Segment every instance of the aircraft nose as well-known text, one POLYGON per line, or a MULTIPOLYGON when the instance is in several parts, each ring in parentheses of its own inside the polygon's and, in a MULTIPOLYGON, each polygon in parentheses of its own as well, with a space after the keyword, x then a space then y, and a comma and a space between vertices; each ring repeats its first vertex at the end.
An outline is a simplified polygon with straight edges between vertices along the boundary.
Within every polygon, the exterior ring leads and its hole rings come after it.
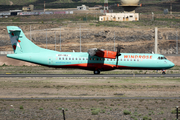
POLYGON ((176 65, 174 63, 170 62, 169 66, 170 64, 170 67, 174 67, 176 65))

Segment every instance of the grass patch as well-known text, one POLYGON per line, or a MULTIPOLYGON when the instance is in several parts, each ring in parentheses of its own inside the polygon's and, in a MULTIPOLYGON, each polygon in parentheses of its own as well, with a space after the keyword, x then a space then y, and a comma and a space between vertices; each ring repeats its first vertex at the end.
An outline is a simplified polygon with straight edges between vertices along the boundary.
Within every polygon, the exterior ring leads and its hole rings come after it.
POLYGON ((24 107, 22 106, 20 106, 20 109, 24 109, 24 107))
POLYGON ((130 115, 132 113, 130 111, 126 110, 124 110, 123 113, 125 115, 130 115))
POLYGON ((91 108, 91 114, 94 115, 98 115, 101 110, 100 108, 91 108))
POLYGON ((14 112, 14 109, 10 109, 10 112, 14 112))

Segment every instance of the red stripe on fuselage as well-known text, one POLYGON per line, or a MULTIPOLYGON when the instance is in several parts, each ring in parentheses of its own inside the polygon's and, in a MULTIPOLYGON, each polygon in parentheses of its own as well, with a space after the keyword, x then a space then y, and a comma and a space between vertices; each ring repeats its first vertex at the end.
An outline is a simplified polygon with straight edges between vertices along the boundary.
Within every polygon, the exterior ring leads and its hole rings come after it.
POLYGON ((134 67, 126 66, 122 66, 118 65, 118 66, 110 64, 106 64, 94 63, 82 63, 80 64, 74 64, 68 65, 56 66, 52 66, 50 67, 61 68, 78 68, 88 70, 95 70, 99 69, 103 71, 105 71, 117 69, 133 69, 142 70, 140 69, 147 70, 156 70, 154 69, 148 68, 134 67))

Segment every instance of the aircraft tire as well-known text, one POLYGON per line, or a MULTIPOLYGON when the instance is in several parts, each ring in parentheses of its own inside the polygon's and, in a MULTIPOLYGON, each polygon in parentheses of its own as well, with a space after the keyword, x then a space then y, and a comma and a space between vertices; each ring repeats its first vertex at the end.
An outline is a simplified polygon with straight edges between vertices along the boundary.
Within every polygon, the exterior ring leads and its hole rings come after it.
POLYGON ((95 69, 94 74, 100 74, 100 70, 96 70, 95 69))
POLYGON ((162 74, 167 74, 164 72, 162 72, 162 74))

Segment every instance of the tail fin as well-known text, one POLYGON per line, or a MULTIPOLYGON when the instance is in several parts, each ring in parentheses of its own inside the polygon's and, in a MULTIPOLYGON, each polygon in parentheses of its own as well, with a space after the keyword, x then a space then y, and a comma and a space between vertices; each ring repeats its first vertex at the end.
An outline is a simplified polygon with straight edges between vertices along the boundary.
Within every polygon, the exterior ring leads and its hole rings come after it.
POLYGON ((20 30, 22 29, 16 26, 7 26, 7 28, 10 38, 13 49, 15 54, 28 53, 37 53, 39 52, 41 48, 36 45, 27 38, 26 37, 22 30, 20 30))

